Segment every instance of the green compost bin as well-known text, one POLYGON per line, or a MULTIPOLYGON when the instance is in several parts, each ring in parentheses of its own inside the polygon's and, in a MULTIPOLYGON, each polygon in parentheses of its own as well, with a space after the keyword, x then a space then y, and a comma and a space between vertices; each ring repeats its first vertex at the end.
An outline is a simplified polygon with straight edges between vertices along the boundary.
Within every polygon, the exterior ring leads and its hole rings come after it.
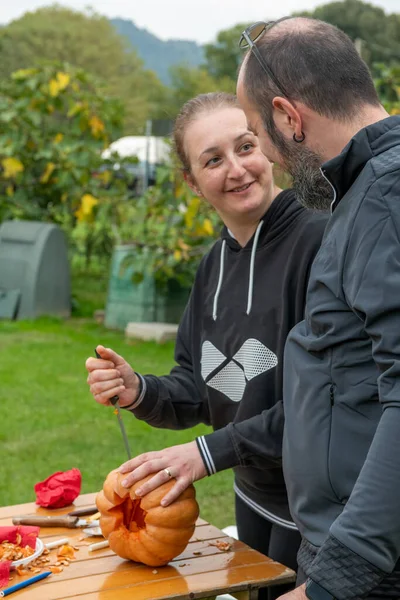
POLYGON ((112 258, 105 315, 105 323, 106 327, 124 330, 129 322, 142 322, 179 323, 189 297, 190 289, 181 287, 176 281, 171 280, 166 288, 160 289, 152 276, 146 274, 140 284, 133 281, 135 270, 134 252, 132 245, 117 245, 114 250, 112 258), (124 264, 124 259, 130 255, 129 266, 124 264))
POLYGON ((71 310, 71 296, 70 273, 66 240, 61 228, 53 224, 35 221, 12 220, 3 222, 0 226, 0 319, 34 319, 42 315, 52 315, 62 317, 69 317, 71 310))

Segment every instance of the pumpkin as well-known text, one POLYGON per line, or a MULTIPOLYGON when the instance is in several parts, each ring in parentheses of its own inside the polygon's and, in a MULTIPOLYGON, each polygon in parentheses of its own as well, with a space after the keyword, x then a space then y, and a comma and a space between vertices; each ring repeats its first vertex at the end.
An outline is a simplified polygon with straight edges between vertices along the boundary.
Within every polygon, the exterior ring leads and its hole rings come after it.
POLYGON ((120 557, 143 563, 150 566, 161 566, 166 564, 181 553, 186 547, 195 530, 195 523, 199 514, 199 508, 195 498, 195 489, 191 484, 173 503, 166 507, 159 505, 162 499, 175 483, 173 478, 141 498, 135 496, 135 490, 151 478, 154 474, 136 483, 129 489, 122 487, 121 482, 125 476, 114 469, 107 477, 104 483, 102 491, 97 494, 96 503, 100 515, 100 527, 104 536, 108 541, 111 549, 120 557))

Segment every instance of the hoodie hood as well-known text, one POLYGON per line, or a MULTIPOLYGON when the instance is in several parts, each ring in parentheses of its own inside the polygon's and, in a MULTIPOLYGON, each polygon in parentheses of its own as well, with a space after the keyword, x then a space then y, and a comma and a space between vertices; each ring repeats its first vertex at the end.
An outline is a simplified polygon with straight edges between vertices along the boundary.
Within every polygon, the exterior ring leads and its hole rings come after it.
POLYGON ((218 281, 214 297, 213 306, 213 321, 217 320, 218 301, 224 277, 225 258, 226 246, 235 252, 251 252, 249 264, 248 291, 246 313, 248 316, 251 311, 253 298, 255 257, 258 249, 265 246, 281 234, 287 229, 291 227, 293 222, 303 210, 300 204, 297 200, 293 190, 289 189, 281 192, 276 196, 265 214, 260 221, 255 232, 248 242, 245 247, 242 247, 233 236, 225 225, 221 234, 222 240, 220 255, 220 265, 218 281))
POLYGON ((264 246, 290 226, 293 220, 297 218, 299 212, 303 209, 296 198, 295 192, 290 188, 279 193, 274 199, 264 215, 260 220, 259 224, 255 232, 244 247, 240 245, 225 225, 220 236, 233 251, 247 251, 251 250, 255 241, 257 241, 257 246, 264 246), (260 228, 258 235, 257 234, 259 226, 260 228))

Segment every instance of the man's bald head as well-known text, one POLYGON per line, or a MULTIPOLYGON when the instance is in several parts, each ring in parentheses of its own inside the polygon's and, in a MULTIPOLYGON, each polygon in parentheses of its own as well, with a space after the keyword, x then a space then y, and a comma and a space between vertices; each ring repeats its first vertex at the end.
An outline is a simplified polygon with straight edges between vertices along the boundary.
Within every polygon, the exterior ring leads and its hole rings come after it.
POLYGON ((352 41, 344 32, 329 24, 319 20, 302 17, 289 17, 278 21, 266 30, 256 43, 257 49, 281 86, 281 91, 263 70, 254 54, 249 50, 241 69, 240 75, 249 98, 261 113, 272 109, 271 103, 273 98, 282 94, 283 89, 291 101, 299 101, 321 115, 341 121, 348 121, 355 117, 363 105, 368 104, 379 106, 379 100, 368 68, 357 52, 352 41))

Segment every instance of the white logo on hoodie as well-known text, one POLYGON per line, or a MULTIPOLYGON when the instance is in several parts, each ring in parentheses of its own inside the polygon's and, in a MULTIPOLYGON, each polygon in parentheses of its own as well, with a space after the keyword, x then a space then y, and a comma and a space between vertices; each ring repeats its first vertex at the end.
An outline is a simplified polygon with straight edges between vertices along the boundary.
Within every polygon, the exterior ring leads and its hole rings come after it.
POLYGON ((214 375, 211 379, 206 380, 213 372, 226 362, 227 358, 209 341, 205 341, 202 346, 201 370, 202 376, 207 385, 223 393, 234 402, 238 402, 242 399, 248 381, 275 367, 278 363, 277 356, 262 343, 254 338, 247 339, 240 349, 227 364, 214 375))

